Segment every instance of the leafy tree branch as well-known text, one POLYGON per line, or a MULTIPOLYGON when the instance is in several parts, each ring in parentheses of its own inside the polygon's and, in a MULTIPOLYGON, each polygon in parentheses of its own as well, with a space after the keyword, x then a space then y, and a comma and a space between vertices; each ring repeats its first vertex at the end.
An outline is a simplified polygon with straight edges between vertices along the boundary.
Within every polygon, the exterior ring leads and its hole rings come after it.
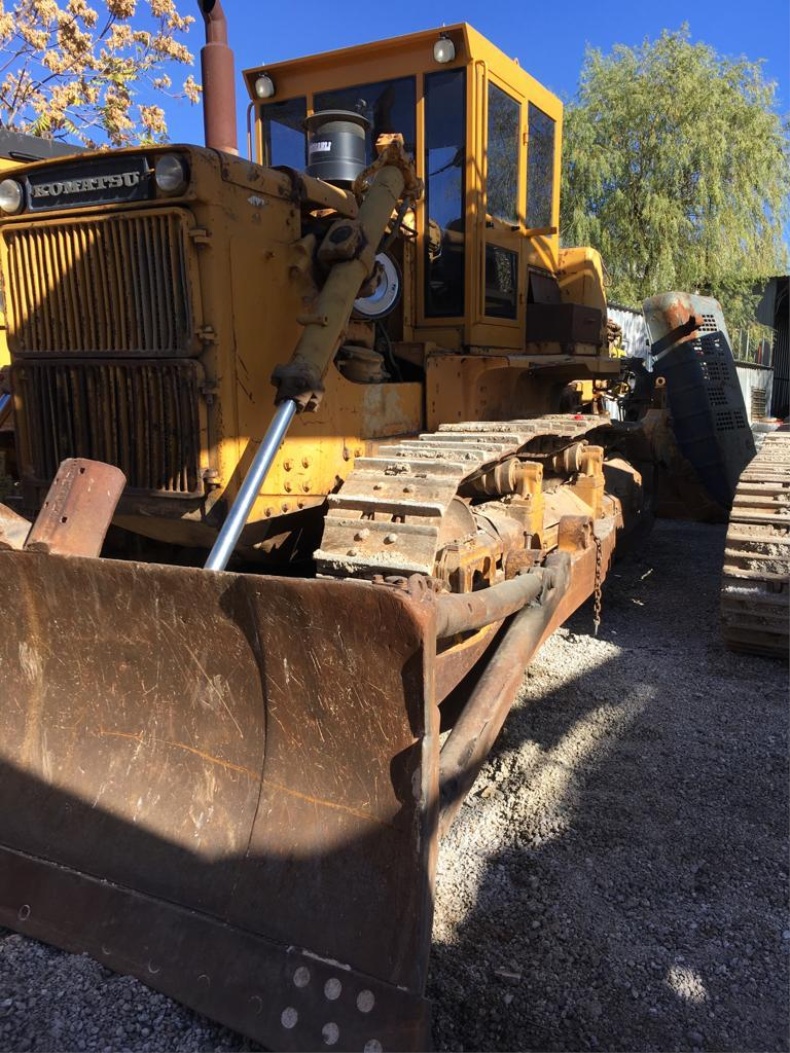
POLYGON ((67 138, 87 146, 114 146, 168 141, 164 108, 150 100, 152 91, 197 102, 201 90, 190 73, 178 91, 174 91, 169 69, 172 64, 190 66, 194 58, 183 40, 194 18, 180 15, 173 0, 106 0, 91 7, 86 0, 19 0, 12 4, 0 3, 0 127, 55 138, 67 138))
POLYGON ((589 48, 576 98, 566 107, 561 228, 565 244, 592 244, 601 252, 611 277, 611 299, 636 306, 649 295, 673 289, 695 291, 720 298, 734 327, 748 323, 753 310, 755 287, 770 276, 787 273, 788 256, 783 234, 790 219, 787 190, 790 185, 789 122, 775 110, 776 85, 764 79, 761 62, 722 57, 706 44, 691 44, 688 25, 634 48, 617 45, 609 56, 589 48))

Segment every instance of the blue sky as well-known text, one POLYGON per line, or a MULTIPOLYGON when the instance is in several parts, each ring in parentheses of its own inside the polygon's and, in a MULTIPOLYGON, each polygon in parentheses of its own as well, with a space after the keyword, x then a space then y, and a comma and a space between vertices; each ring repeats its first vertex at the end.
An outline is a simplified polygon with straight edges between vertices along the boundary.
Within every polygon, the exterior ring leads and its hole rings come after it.
MULTIPOLYGON (((676 30, 688 22, 692 41, 707 43, 723 56, 765 59, 765 77, 778 83, 777 101, 780 112, 790 112, 790 3, 786 0, 750 0, 743 4, 717 0, 629 0, 571 0, 562 4, 536 0, 480 0, 476 3, 459 3, 454 0, 405 0, 367 5, 267 0, 223 0, 230 41, 239 69, 463 21, 467 21, 551 90, 566 100, 575 94, 587 44, 608 53, 615 44, 638 45, 646 38, 656 38, 663 29, 676 30)), ((171 141, 202 142, 202 115, 199 107, 173 101, 165 106, 171 141)), ((195 55, 199 80, 199 51, 205 35, 200 14, 187 39, 195 55)), ((247 106, 240 77, 237 82, 240 115, 247 106)), ((197 13, 197 4, 179 0, 181 13, 197 13)), ((239 118, 239 136, 243 139, 243 118, 239 118)))

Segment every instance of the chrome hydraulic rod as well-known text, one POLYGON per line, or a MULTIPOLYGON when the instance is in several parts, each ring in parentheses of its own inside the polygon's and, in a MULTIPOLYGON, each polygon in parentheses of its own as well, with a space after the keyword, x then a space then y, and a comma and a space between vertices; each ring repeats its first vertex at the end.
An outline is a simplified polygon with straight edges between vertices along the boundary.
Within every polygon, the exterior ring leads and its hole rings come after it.
POLYGON ((257 451, 244 481, 219 533, 205 565, 205 569, 219 571, 225 569, 256 499, 298 407, 294 400, 288 399, 278 406, 269 428, 257 451))

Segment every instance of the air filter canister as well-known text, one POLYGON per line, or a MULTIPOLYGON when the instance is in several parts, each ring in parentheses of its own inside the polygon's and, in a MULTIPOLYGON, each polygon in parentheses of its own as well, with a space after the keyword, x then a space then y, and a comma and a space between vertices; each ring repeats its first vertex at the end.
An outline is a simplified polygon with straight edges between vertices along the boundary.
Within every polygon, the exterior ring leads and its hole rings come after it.
POLYGON ((307 133, 307 174, 333 184, 346 187, 351 186, 356 178, 366 167, 366 132, 370 125, 368 119, 354 111, 336 110, 324 110, 305 118, 305 126, 307 133))

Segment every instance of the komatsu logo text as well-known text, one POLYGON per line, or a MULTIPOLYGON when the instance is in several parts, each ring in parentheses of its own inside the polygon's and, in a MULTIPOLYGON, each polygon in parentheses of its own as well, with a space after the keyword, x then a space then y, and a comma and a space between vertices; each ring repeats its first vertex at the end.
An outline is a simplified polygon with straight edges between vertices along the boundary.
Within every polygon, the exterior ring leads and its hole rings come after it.
POLYGON ((139 172, 126 172, 117 174, 74 179, 34 185, 31 189, 33 198, 60 197, 95 191, 110 189, 131 188, 140 184, 141 176, 139 172))

